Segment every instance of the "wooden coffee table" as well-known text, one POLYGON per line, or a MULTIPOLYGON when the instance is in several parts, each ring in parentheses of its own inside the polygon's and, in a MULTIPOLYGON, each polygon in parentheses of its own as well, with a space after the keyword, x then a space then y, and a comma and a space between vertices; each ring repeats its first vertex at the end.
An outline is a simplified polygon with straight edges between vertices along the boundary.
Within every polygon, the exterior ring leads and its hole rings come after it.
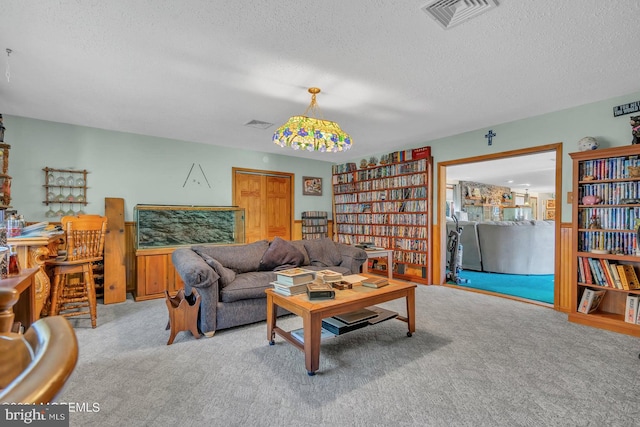
POLYGON ((353 311, 377 304, 400 298, 406 298, 406 317, 398 316, 397 319, 406 322, 408 326, 407 336, 411 337, 415 330, 415 292, 416 284, 394 280, 390 280, 387 286, 377 289, 355 285, 353 289, 337 290, 335 299, 310 301, 306 294, 287 296, 277 293, 272 289, 266 289, 267 299, 267 337, 269 344, 273 346, 276 334, 305 353, 305 365, 309 376, 314 375, 319 368, 322 319, 333 316, 353 311), (276 315, 278 306, 283 308, 303 318, 304 343, 300 343, 289 331, 285 331, 276 325, 276 315))

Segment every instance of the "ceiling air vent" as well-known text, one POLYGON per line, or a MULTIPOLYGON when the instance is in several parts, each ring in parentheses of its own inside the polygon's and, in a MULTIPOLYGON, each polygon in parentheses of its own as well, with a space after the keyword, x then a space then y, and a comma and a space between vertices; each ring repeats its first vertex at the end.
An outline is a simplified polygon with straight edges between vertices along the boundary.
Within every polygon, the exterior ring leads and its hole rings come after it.
POLYGON ((448 29, 498 6, 497 0, 436 0, 421 8, 428 15, 437 21, 443 28, 448 29))
POLYGON ((246 126, 261 129, 266 129, 272 126, 274 124, 272 123, 256 120, 252 120, 244 124, 246 126))

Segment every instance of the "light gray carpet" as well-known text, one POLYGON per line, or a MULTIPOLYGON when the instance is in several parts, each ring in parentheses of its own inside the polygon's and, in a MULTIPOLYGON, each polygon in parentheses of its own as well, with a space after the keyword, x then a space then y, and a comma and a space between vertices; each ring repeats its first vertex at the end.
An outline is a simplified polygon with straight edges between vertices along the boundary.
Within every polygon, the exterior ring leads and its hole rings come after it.
MULTIPOLYGON (((87 320, 74 320, 81 350, 77 368, 57 400, 77 404, 99 404, 99 412, 72 412, 71 426, 493 426, 632 426, 640 421, 639 339, 569 323, 564 314, 543 307, 457 289, 435 286, 419 286, 417 292, 417 332, 410 338, 406 337, 406 323, 392 320, 323 341, 319 373, 311 378, 305 373, 303 353, 276 336, 276 345, 268 346, 265 322, 215 333, 214 337, 195 340, 188 332, 181 332, 171 346, 165 345, 170 331, 165 331, 167 312, 164 300, 99 306, 98 328, 92 331, 87 320)), ((278 321, 289 330, 301 327, 301 318, 289 316, 278 321)), ((404 313, 403 299, 382 306, 404 313)))

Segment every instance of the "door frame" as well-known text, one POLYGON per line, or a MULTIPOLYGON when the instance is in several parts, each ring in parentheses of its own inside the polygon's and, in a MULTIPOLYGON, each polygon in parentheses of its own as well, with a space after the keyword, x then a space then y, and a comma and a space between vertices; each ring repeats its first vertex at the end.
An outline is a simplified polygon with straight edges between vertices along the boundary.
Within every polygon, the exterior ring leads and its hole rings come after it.
POLYGON ((232 167, 232 205, 237 206, 236 201, 236 174, 239 173, 250 174, 263 176, 282 177, 286 177, 291 180, 289 199, 290 197, 290 233, 289 240, 292 239, 294 232, 295 197, 295 174, 286 172, 251 169, 246 168, 232 167))
MULTIPOLYGON (((446 283, 446 219, 442 201, 446 201, 446 166, 451 166, 515 157, 532 154, 554 151, 556 156, 555 167, 555 189, 556 199, 562 198, 562 142, 514 150, 447 161, 438 162, 437 222, 439 226, 440 240, 440 248, 432 252, 439 258, 432 261, 439 266, 440 277, 434 278, 433 282, 441 285, 446 283)), ((555 239, 554 256, 554 274, 556 281, 554 288, 554 306, 560 297, 560 287, 558 281, 560 274, 559 260, 561 259, 560 248, 561 213, 562 203, 556 203, 555 239)))

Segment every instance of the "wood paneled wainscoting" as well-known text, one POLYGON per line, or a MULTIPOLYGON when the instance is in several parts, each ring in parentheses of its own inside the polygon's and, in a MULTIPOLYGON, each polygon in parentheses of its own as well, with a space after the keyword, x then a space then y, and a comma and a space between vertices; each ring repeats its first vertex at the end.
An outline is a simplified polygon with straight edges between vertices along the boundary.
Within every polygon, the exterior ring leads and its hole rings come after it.
POLYGON ((555 301, 554 308, 559 311, 567 312, 571 311, 571 285, 572 269, 575 263, 572 260, 571 253, 572 231, 572 223, 560 223, 560 253, 559 258, 555 261, 560 264, 559 273, 559 277, 555 277, 555 301))

